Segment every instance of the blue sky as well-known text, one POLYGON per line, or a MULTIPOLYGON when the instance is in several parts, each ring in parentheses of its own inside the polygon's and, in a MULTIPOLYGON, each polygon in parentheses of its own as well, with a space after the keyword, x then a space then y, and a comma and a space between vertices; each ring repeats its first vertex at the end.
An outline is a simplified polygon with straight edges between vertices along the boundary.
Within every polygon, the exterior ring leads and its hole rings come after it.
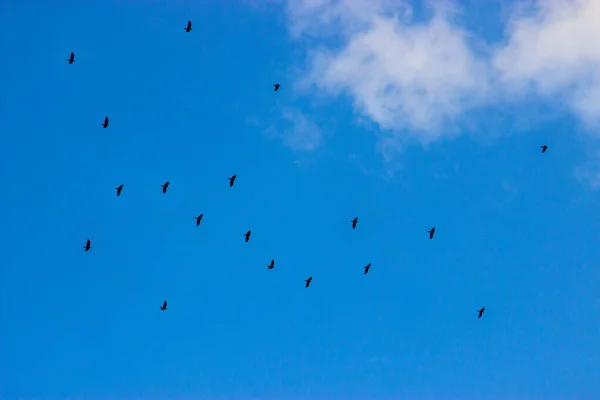
POLYGON ((597 136, 600 57, 583 44, 600 38, 597 19, 600 9, 595 1, 568 5, 546 0, 533 10, 518 10, 512 2, 496 1, 488 9, 471 0, 452 10, 413 2, 409 8, 383 0, 324 3, 315 9, 305 0, 289 3, 190 1, 24 1, 4 1, 0 6, 0 47, 6 56, 0 65, 1 175, 4 188, 0 280, 0 399, 491 399, 595 399, 600 397, 600 316, 597 221, 599 217, 597 136), (228 176, 239 176, 234 188, 228 188, 228 176), (81 249, 88 237, 93 243, 89 253, 81 249), (72 66, 65 62, 72 50, 77 58, 72 66), (194 216, 204 213, 202 225, 196 228, 194 216), (358 215, 358 228, 352 231, 349 220, 358 215), (251 228, 253 235, 247 244, 241 235, 251 228), (103 116, 110 116, 110 128, 102 129, 103 116), (183 29, 190 18, 194 25, 189 35, 183 29), (164 299, 170 303, 166 313, 158 310, 164 299), (486 306, 484 318, 476 319, 479 307, 486 306), (433 225, 437 231, 432 241, 426 233, 433 225), (303 281, 311 275, 315 279, 307 290, 303 281), (166 196, 159 185, 171 181, 166 196), (120 198, 113 189, 125 184, 120 198), (367 276, 361 267, 373 263, 367 276), (275 258, 275 270, 265 268, 275 258))

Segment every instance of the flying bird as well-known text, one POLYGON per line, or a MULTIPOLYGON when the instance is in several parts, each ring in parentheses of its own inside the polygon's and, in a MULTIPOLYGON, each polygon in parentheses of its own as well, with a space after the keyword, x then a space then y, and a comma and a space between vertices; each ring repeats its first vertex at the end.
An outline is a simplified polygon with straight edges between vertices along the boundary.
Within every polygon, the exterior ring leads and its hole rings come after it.
POLYGON ((165 194, 167 190, 170 183, 168 180, 167 182, 165 182, 162 186, 161 184, 162 189, 162 193, 165 194))
POLYGON ((120 196, 124 186, 122 183, 121 185, 116 188, 115 188, 117 192, 116 193, 117 197, 120 196))
POLYGON ((234 183, 237 177, 237 175, 236 174, 232 175, 229 179, 228 177, 229 182, 229 186, 232 187, 234 186, 234 183))
POLYGON ((540 146, 542 150, 542 153, 547 152, 545 151, 549 148, 548 147, 547 145, 543 145, 541 146, 540 146))
POLYGON ((100 125, 104 128, 107 128, 109 125, 109 118, 106 116, 104 120, 103 124, 100 125))
POLYGON ((247 243, 249 241, 251 234, 251 230, 248 230, 250 231, 246 231, 248 232, 242 235, 245 236, 245 242, 247 243))
POLYGON ((304 281, 306 282, 305 286, 307 288, 308 288, 310 284, 311 283, 313 278, 311 277, 310 277, 304 281))
POLYGON ((167 302, 166 300, 162 303, 164 304, 160 307, 160 311, 161 309, 162 311, 167 310, 167 302))
POLYGON ((358 219, 358 217, 355 217, 354 219, 350 221, 352 224, 352 229, 355 229, 357 225, 358 219))
POLYGON ((70 54, 70 58, 67 60, 66 61, 70 64, 74 63, 75 59, 75 55, 74 52, 71 52, 70 54))
POLYGON ((276 262, 272 259, 270 263, 267 267, 269 269, 274 269, 275 263, 276 262))
POLYGON ((479 310, 478 311, 478 318, 481 318, 485 310, 485 307, 483 307, 479 310))
POLYGON ((363 267, 365 271, 364 270, 364 274, 367 274, 371 266, 371 263, 367 264, 367 265, 363 267))
POLYGON ((91 241, 88 239, 85 246, 83 246, 83 247, 86 252, 90 250, 91 246, 91 241))
POLYGON ((188 21, 186 28, 184 28, 185 31, 189 33, 192 29, 192 22, 190 21, 188 21))
POLYGON ((429 235, 429 238, 432 239, 433 239, 435 232, 435 227, 432 228, 432 229, 428 231, 429 235))
POLYGON ((200 216, 195 217, 196 221, 196 226, 199 226, 203 218, 203 214, 198 215, 200 216))
POLYGON ((280 84, 276 83, 278 84, 273 84, 274 88, 274 91, 278 91, 279 87, 280 89, 280 84))

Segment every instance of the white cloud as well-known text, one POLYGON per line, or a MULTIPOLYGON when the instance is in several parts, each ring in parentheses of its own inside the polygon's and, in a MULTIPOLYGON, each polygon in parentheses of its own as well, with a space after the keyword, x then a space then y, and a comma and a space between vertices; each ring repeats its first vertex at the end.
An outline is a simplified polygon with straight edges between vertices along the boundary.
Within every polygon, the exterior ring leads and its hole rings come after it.
POLYGON ((422 24, 411 24, 405 21, 410 18, 410 9, 403 5, 402 14, 388 16, 390 10, 387 2, 359 1, 338 2, 330 6, 321 1, 291 2, 288 11, 292 18, 292 34, 298 37, 303 29, 314 36, 323 24, 340 22, 346 40, 342 50, 323 49, 315 53, 309 79, 318 89, 332 94, 347 93, 352 97, 356 108, 376 122, 384 129, 406 129, 410 132, 418 131, 419 138, 425 142, 433 140, 448 132, 440 129, 445 121, 456 118, 466 109, 477 105, 484 99, 489 87, 485 63, 470 50, 467 32, 451 23, 452 14, 449 9, 438 7, 433 9, 434 14, 429 22, 422 24), (310 18, 313 12, 318 14, 317 18, 310 18))
POLYGON ((507 42, 498 47, 493 59, 493 66, 497 69, 502 83, 512 90, 533 90, 539 95, 551 97, 560 96, 567 102, 585 123, 594 125, 600 121, 600 45, 600 0, 546 0, 538 3, 531 12, 515 12, 507 27, 507 42))
POLYGON ((550 101, 558 99, 571 108, 589 127, 600 121, 600 0, 539 0, 527 13, 516 9, 507 25, 504 43, 480 46, 484 39, 474 37, 460 23, 458 9, 445 2, 429 2, 431 16, 424 21, 414 21, 412 8, 405 2, 386 0, 288 0, 287 7, 290 35, 294 40, 306 39, 310 61, 306 81, 323 94, 349 94, 357 112, 368 117, 398 140, 413 137, 424 144, 459 131, 450 129, 468 111, 484 106, 491 107, 502 99, 518 100, 521 95, 535 94, 550 101))

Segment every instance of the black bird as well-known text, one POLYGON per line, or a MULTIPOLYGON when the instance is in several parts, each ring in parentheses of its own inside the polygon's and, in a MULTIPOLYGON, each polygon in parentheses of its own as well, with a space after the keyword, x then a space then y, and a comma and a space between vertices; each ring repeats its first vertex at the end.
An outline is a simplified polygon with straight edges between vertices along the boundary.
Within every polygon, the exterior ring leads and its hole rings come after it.
POLYGON ((170 183, 168 180, 167 182, 165 182, 162 186, 161 184, 162 189, 162 193, 165 194, 167 190, 170 183))
POLYGON ((123 189, 124 185, 122 183, 121 185, 116 188, 115 188, 117 192, 116 193, 117 197, 120 196, 121 193, 123 189))
POLYGON ((251 230, 248 230, 250 231, 246 231, 248 232, 242 235, 245 236, 245 242, 248 242, 250 238, 251 234, 251 230))
POLYGON ((305 279, 306 284, 305 285, 306 288, 308 288, 310 284, 311 283, 313 278, 311 277, 309 277, 306 281, 305 279))
POLYGON ((188 21, 187 26, 188 27, 184 28, 185 31, 189 33, 192 29, 192 22, 190 21, 188 21))
POLYGON ((352 224, 352 229, 355 229, 357 225, 358 219, 358 217, 355 217, 354 219, 350 221, 352 224))
POLYGON ((365 271, 364 270, 364 274, 367 274, 371 266, 371 263, 367 264, 367 265, 363 267, 365 271))
POLYGON ((428 231, 429 235, 429 238, 432 239, 433 239, 435 232, 435 227, 432 228, 432 229, 428 231))
POLYGON ((70 64, 74 63, 75 59, 75 55, 74 52, 71 52, 70 54, 70 58, 67 60, 66 61, 70 64))
POLYGON ((479 310, 478 311, 478 318, 481 318, 485 310, 485 307, 483 307, 479 310))
POLYGON ((90 250, 91 246, 91 241, 88 239, 85 246, 83 246, 83 247, 86 252, 90 250))
POLYGON ((270 263, 267 267, 269 269, 274 269, 275 263, 276 262, 272 259, 270 263))
POLYGON ((203 214, 201 214, 197 217, 195 217, 196 221, 196 226, 199 226, 203 218, 203 214))
POLYGON ((104 120, 104 123, 100 125, 104 128, 107 128, 109 125, 109 118, 106 116, 104 120))
POLYGON ((160 307, 160 311, 161 309, 162 311, 167 310, 167 302, 166 300, 162 303, 164 304, 160 307))
POLYGON ((280 84, 279 85, 278 83, 273 85, 274 87, 274 91, 276 91, 280 88, 280 84))
POLYGON ((232 175, 229 179, 228 177, 229 182, 229 186, 232 187, 234 186, 234 183, 237 177, 237 175, 236 174, 232 175))
POLYGON ((547 145, 544 145, 540 146, 542 149, 542 153, 546 152, 546 151, 548 147, 547 145))

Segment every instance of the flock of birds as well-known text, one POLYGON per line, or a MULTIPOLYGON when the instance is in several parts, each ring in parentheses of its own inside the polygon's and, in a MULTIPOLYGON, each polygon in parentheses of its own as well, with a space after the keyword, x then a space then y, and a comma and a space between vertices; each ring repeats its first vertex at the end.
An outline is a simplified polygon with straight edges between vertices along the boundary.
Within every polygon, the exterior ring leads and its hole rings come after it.
MULTIPOLYGON (((229 187, 233 187, 237 177, 236 173, 228 178, 229 182, 229 187)), ((124 185, 122 184, 115 188, 117 197, 119 197, 123 191, 124 185)), ((169 181, 168 181, 161 185, 163 194, 166 194, 170 183, 169 181)), ((71 51, 69 59, 67 59, 68 64, 73 64, 75 61, 75 53, 71 51)), ((104 128, 109 128, 109 117, 105 115, 104 122, 100 125, 104 128)), ((358 217, 356 217, 350 221, 352 229, 356 229, 358 222, 358 217)), ((429 239, 433 239, 437 228, 433 227, 428 231, 429 235, 429 239)), ((246 243, 249 242, 251 235, 251 230, 249 230, 243 234, 246 243)), ((83 247, 86 252, 91 249, 91 240, 87 239, 86 243, 83 247)), ((196 217, 196 226, 200 226, 203 217, 203 213, 196 217)), ((184 29, 188 34, 192 29, 192 22, 188 21, 187 25, 184 29)), ((275 260, 272 259, 270 263, 266 266, 270 270, 275 268, 275 260)), ((312 276, 305 280, 305 288, 309 287, 313 279, 312 276)), ((364 275, 368 273, 371 267, 371 263, 370 263, 363 267, 364 271, 364 275)), ((482 317, 486 307, 483 307, 478 310, 478 318, 482 317)), ((160 308, 163 311, 167 310, 167 301, 165 300, 160 308)), ((278 83, 273 84, 274 91, 278 91, 281 85, 278 83)), ((548 147, 547 145, 541 145, 542 153, 547 151, 548 147)))

